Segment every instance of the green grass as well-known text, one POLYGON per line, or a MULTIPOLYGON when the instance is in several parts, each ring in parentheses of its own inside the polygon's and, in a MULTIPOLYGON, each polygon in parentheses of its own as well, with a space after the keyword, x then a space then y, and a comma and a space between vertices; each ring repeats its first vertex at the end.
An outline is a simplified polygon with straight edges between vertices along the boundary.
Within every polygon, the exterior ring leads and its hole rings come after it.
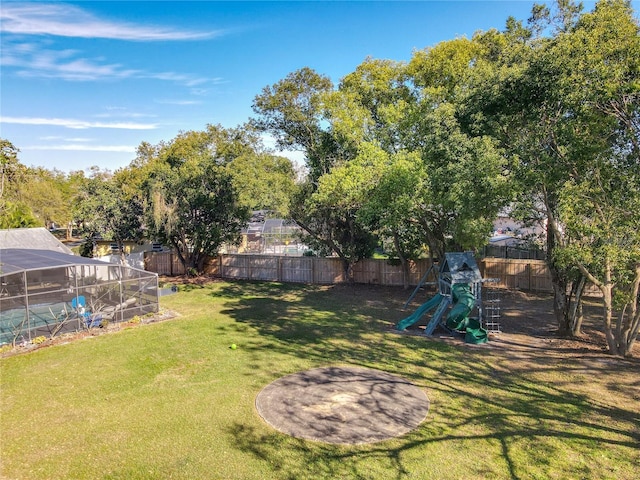
POLYGON ((1 359, 1 478, 14 479, 408 479, 636 479, 640 462, 640 413, 637 364, 626 364, 594 372, 544 356, 518 362, 497 349, 459 346, 391 332, 389 327, 405 315, 400 309, 408 293, 400 290, 361 286, 324 287, 262 283, 220 283, 182 288, 178 294, 162 298, 162 306, 180 313, 180 317, 1 359), (353 365, 375 368, 403 376, 426 390, 432 406, 422 426, 400 438, 364 446, 338 446, 295 439, 271 429, 256 413, 253 402, 261 389, 275 379, 300 370, 329 365, 353 365))

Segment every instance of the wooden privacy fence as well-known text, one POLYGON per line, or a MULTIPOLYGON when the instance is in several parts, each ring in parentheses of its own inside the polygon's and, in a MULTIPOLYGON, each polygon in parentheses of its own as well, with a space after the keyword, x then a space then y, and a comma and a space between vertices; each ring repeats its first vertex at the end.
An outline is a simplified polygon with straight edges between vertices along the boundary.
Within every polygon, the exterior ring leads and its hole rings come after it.
MULTIPOLYGON (((494 278, 499 279, 495 286, 511 289, 536 292, 553 292, 553 287, 551 275, 545 260, 504 259, 487 257, 478 262, 483 278, 494 278)), ((589 283, 585 286, 584 295, 598 297, 603 293, 594 285, 589 283)))
MULTIPOLYGON (((205 267, 206 274, 222 278, 316 284, 333 284, 346 282, 341 260, 337 258, 327 258, 292 256, 226 254, 210 258, 205 267)), ((524 259, 509 259, 486 257, 477 262, 483 278, 497 279, 497 283, 490 283, 491 287, 537 292, 553 292, 550 272, 544 260, 524 259)), ((384 259, 366 259, 357 263, 353 270, 355 283, 400 286, 404 284, 401 266, 384 259)), ((144 264, 146 270, 154 272, 160 275, 173 276, 183 275, 185 271, 177 256, 170 252, 145 252, 144 264)), ((428 258, 410 262, 409 285, 417 285, 432 264, 428 258)), ((589 285, 584 294, 599 296, 599 292, 593 285, 589 285)), ((435 279, 430 276, 430 282, 435 279)))
POLYGON ((153 272, 159 275, 174 276, 184 275, 186 272, 178 256, 171 252, 144 252, 144 266, 145 270, 153 272))
MULTIPOLYGON (((295 256, 247 255, 224 254, 210 259, 205 266, 205 274, 225 278, 316 284, 333 284, 346 282, 341 260, 337 258, 326 258, 295 256)), ((367 259, 359 262, 354 266, 353 272, 355 283, 389 285, 403 285, 403 276, 401 266, 382 259, 367 259)), ((161 275, 173 276, 183 275, 185 271, 176 255, 170 252, 145 252, 145 269, 161 275)), ((410 284, 417 285, 431 264, 430 260, 422 259, 410 263, 410 284)))
POLYGON ((547 265, 544 260, 523 259, 507 259, 487 257, 477 262, 484 279, 493 278, 497 279, 497 283, 492 285, 503 288, 539 292, 553 292, 551 276, 547 265))

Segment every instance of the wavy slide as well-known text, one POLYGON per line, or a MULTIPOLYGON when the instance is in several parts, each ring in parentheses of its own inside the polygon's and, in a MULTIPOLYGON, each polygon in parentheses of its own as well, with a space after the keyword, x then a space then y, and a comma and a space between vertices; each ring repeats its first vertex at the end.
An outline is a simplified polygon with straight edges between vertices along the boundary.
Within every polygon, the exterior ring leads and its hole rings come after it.
POLYGON ((475 298, 468 284, 454 284, 451 289, 453 300, 453 307, 447 317, 446 324, 448 328, 459 331, 465 332, 465 342, 475 344, 486 343, 488 339, 487 331, 481 327, 479 320, 468 316, 475 306, 476 302, 475 298))

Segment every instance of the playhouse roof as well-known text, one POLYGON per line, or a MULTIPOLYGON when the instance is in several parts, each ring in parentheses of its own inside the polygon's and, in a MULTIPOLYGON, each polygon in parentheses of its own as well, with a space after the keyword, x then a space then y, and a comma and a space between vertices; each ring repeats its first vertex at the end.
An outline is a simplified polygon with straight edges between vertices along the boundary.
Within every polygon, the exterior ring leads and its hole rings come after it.
POLYGON ((455 253, 445 253, 445 260, 441 266, 440 270, 441 274, 445 273, 450 276, 452 284, 481 282, 482 277, 472 252, 457 252, 455 253))

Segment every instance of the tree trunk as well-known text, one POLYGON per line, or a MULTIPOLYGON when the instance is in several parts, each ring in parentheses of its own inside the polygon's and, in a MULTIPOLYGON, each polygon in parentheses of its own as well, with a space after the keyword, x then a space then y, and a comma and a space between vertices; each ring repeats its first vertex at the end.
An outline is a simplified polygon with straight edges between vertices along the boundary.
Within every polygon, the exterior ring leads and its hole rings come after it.
POLYGON ((570 321, 570 295, 567 293, 568 287, 566 279, 562 272, 553 262, 549 262, 549 269, 551 273, 554 298, 553 306, 557 324, 558 326, 558 336, 567 336, 571 334, 570 321))
POLYGON ((575 312, 572 316, 572 336, 580 336, 582 333, 581 328, 584 320, 583 307, 582 300, 576 302, 576 307, 575 312))
POLYGON ((409 264, 406 258, 401 249, 397 233, 394 233, 393 240, 396 251, 400 260, 402 273, 403 273, 403 287, 405 290, 409 289, 410 279, 409 264))
POLYGON ((197 264, 196 268, 198 273, 200 274, 204 274, 205 273, 204 269, 205 271, 204 264, 205 266, 206 256, 201 254, 198 257, 196 264, 197 264))
MULTIPOLYGON (((605 258, 604 265, 603 278, 602 282, 590 274, 590 273, 584 265, 580 264, 579 267, 582 273, 598 287, 602 293, 604 329, 606 339, 609 351, 612 355, 623 355, 620 347, 619 339, 613 328, 613 295, 612 268, 609 258, 605 258)), ((624 316, 624 308, 622 314, 624 316)))
POLYGON ((189 275, 189 269, 190 271, 189 264, 190 258, 184 253, 179 242, 177 242, 175 238, 170 238, 170 242, 173 247, 173 249, 176 253, 181 264, 182 264, 185 274, 189 275))
POLYGON ((583 321, 583 313, 582 298, 586 284, 586 278, 581 275, 579 282, 573 282, 570 300, 569 327, 569 332, 570 336, 579 336, 581 333, 581 328, 583 321))
POLYGON ((570 319, 570 296, 568 289, 570 283, 567 277, 566 271, 556 263, 554 257, 556 246, 559 241, 560 233, 557 228, 555 220, 551 208, 546 198, 547 226, 546 236, 547 250, 547 263, 551 274, 554 297, 554 311, 558 328, 558 336, 571 336, 570 319))
MULTIPOLYGON (((631 352, 640 332, 640 310, 636 310, 636 314, 630 318, 629 328, 624 337, 624 341, 623 346, 622 355, 626 357, 631 356, 631 352)), ((636 301, 637 303, 637 296, 636 301)))
POLYGON ((117 243, 120 260, 121 265, 127 265, 127 261, 124 246, 125 248, 124 241, 121 239, 116 239, 116 243, 117 243))
POLYGON ((591 274, 584 265, 580 264, 578 266, 583 275, 590 281, 599 288, 602 293, 604 330, 609 352, 613 355, 626 356, 630 354, 640 329, 640 312, 638 312, 638 295, 640 284, 640 264, 636 268, 636 276, 631 288, 630 303, 624 306, 617 319, 615 330, 613 326, 613 297, 614 287, 612 266, 609 258, 605 258, 604 265, 603 280, 601 281, 591 274), (629 308, 630 313, 626 313, 629 308))
POLYGON ((632 284, 628 314, 625 307, 618 321, 618 326, 617 330, 619 339, 618 343, 621 355, 626 356, 630 356, 634 345, 640 331, 640 310, 638 305, 640 292, 640 262, 635 267, 635 277, 632 284))
POLYGON ((347 257, 340 256, 342 264, 343 272, 344 277, 346 282, 353 284, 354 282, 353 267, 353 263, 346 258, 347 257))
POLYGON ((620 355, 621 353, 618 347, 618 343, 616 339, 616 336, 612 327, 613 310, 612 297, 612 286, 608 284, 601 285, 601 290, 603 294, 603 302, 605 335, 610 354, 620 355))

